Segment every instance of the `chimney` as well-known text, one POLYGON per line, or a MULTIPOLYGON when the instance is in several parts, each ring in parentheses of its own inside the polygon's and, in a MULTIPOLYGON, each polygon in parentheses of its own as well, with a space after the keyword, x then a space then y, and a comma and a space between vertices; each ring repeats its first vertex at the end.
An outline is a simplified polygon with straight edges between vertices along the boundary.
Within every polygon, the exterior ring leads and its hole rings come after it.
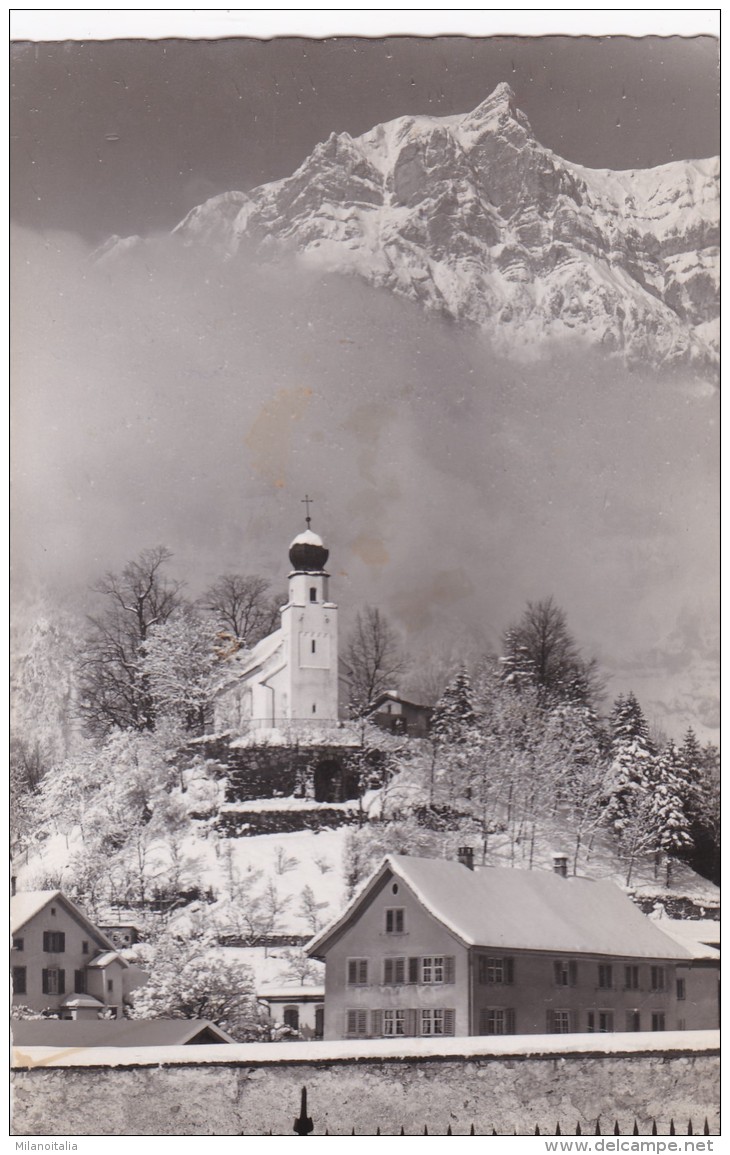
POLYGON ((463 865, 468 869, 473 871, 474 867, 474 851, 472 847, 468 846, 458 848, 457 853, 457 859, 459 863, 463 865))
POLYGON ((552 853, 553 868, 553 872, 561 877, 567 877, 568 871, 568 858, 567 854, 561 853, 552 853))

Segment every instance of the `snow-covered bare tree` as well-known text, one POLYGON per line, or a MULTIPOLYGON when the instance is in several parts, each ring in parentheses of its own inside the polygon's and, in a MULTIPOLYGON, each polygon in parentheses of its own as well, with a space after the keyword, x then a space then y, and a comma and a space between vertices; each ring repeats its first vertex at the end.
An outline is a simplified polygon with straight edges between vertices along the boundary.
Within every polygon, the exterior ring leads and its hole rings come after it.
POLYGON ((80 709, 88 732, 101 739, 114 727, 142 730, 153 728, 155 715, 148 678, 141 668, 142 648, 152 628, 163 624, 182 603, 182 584, 167 577, 164 569, 172 556, 169 550, 160 546, 144 550, 119 573, 107 573, 94 588, 102 601, 99 612, 89 617, 89 631, 80 658, 80 709))
POLYGON ((585 659, 569 630, 565 613, 554 601, 552 596, 535 603, 529 602, 520 620, 506 631, 502 640, 502 658, 503 678, 517 687, 524 683, 537 686, 543 699, 561 700, 595 703, 603 688, 595 659, 585 659))
POLYGON ((283 595, 278 597, 271 594, 271 582, 260 576, 245 574, 230 573, 220 576, 200 599, 201 606, 209 612, 217 628, 231 635, 234 642, 241 646, 250 648, 277 628, 279 617, 279 610, 285 599, 283 595))
POLYGON ((381 692, 397 688, 399 680, 408 667, 398 635, 384 614, 377 607, 367 606, 358 613, 355 625, 348 638, 343 657, 349 671, 351 711, 356 716, 360 716, 381 692))
POLYGON ((162 936, 141 963, 149 972, 151 979, 134 993, 130 1017, 137 1019, 172 1018, 198 1018, 212 1021, 240 1041, 261 1038, 265 1032, 264 1018, 256 998, 253 971, 238 960, 226 958, 210 937, 196 937, 185 942, 171 930, 162 936))
POLYGON ((214 673, 217 661, 215 628, 190 606, 181 604, 164 621, 151 626, 140 648, 139 672, 146 684, 155 719, 166 718, 178 720, 187 731, 201 733, 209 717, 211 700, 214 689, 214 673))

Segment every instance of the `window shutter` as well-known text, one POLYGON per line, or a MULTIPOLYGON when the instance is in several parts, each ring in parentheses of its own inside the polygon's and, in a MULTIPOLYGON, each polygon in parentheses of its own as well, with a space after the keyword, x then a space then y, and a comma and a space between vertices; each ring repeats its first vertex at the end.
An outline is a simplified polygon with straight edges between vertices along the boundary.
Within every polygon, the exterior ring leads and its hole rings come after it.
POLYGON ((364 959, 359 961, 359 982, 362 984, 367 984, 368 980, 368 959, 364 959))
POLYGON ((57 973, 58 973, 58 994, 65 994, 65 972, 63 969, 59 969, 57 973))
POLYGON ((511 956, 504 959, 504 979, 505 983, 511 985, 514 981, 514 960, 511 956))
POLYGON ((595 1015, 593 1011, 587 1011, 587 1032, 592 1034, 595 1030, 595 1015))
POLYGON ((568 966, 569 964, 569 982, 570 986, 576 986, 577 982, 577 964, 575 960, 570 960, 568 966))
POLYGON ((43 934, 43 952, 50 952, 50 932, 44 931, 43 934))
POLYGON ((410 1008, 405 1010, 405 1036, 416 1036, 418 1033, 418 1011, 410 1008))
POLYGON ((49 992, 48 970, 44 968, 42 971, 42 993, 46 994, 50 993, 49 992))
POLYGON ((512 1007, 505 1010, 505 1033, 512 1035, 516 1034, 515 1025, 515 1011, 512 1007))
POLYGON ((568 1013, 568 1024, 570 1032, 577 1032, 579 1028, 579 1013, 575 1010, 570 1010, 568 1013))
POLYGON ((357 1033, 363 1035, 367 1035, 367 1011, 362 1010, 357 1012, 357 1033))
POLYGON ((65 932, 58 932, 56 936, 57 941, 58 945, 57 948, 60 953, 65 953, 65 932))
POLYGON ((393 981, 393 960, 388 958, 384 959, 383 980, 385 984, 391 984, 393 981))
POLYGON ((398 958, 394 960, 395 964, 395 984, 401 984, 405 982, 405 964, 406 960, 403 958, 398 958))
POLYGON ((554 1018, 552 1009, 548 1009, 546 1016, 546 1028, 548 1033, 554 1033, 554 1018))
POLYGON ((562 985, 562 967, 560 961, 554 961, 554 980, 556 985, 562 985))
POLYGON ((346 1032, 349 1036, 355 1034, 356 1030, 356 1018, 357 1012, 353 1010, 348 1010, 346 1013, 346 1032))
POLYGON ((355 960, 348 960, 348 983, 352 984, 356 983, 357 979, 357 974, 356 972, 357 964, 355 960))
POLYGON ((371 1013, 371 1027, 370 1034, 376 1036, 381 1036, 383 1032, 382 1020, 383 1018, 381 1010, 373 1010, 371 1013))
POLYGON ((455 980, 455 960, 453 956, 446 956, 444 959, 444 982, 446 983, 453 984, 455 980))
POLYGON ((419 957, 410 957, 408 960, 408 982, 416 984, 419 980, 419 957))
POLYGON ((86 984, 85 980, 86 972, 83 970, 74 970, 74 993, 81 994, 86 993, 86 984))
POLYGON ((454 1009, 444 1009, 444 1035, 454 1035, 455 1027, 455 1013, 454 1009))

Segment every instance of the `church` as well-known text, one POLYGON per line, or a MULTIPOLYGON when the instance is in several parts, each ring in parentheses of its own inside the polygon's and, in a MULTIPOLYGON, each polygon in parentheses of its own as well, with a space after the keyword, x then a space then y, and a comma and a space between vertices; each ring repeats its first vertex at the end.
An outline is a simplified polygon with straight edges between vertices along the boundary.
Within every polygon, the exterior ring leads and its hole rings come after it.
POLYGON ((227 660, 223 680, 214 703, 214 726, 217 733, 229 731, 256 744, 266 741, 308 742, 328 730, 342 730, 339 701, 338 608, 329 595, 330 576, 325 569, 329 553, 321 538, 311 530, 311 518, 307 516, 307 529, 295 537, 289 548, 289 558, 292 568, 288 578, 288 598, 281 610, 281 626, 249 651, 241 651, 227 660))
POLYGON ((280 626, 250 650, 241 650, 226 659, 213 707, 213 733, 205 739, 206 754, 224 766, 228 783, 226 801, 232 804, 256 798, 296 796, 334 804, 358 797, 364 773, 378 773, 379 751, 364 753, 361 726, 347 719, 347 677, 338 653, 338 608, 330 596, 330 576, 325 568, 330 554, 321 537, 311 529, 311 516, 306 516, 306 529, 295 537, 289 548, 288 596, 280 612, 280 626))

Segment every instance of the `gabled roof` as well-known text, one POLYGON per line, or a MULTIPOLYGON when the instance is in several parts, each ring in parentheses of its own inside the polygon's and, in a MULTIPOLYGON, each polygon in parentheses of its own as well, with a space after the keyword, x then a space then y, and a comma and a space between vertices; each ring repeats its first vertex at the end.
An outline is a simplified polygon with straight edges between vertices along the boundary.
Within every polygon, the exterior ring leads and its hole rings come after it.
POLYGON ((406 698, 397 691, 387 690, 380 693, 369 705, 366 712, 369 713, 376 711, 379 707, 387 701, 393 701, 420 710, 427 712, 432 712, 433 708, 424 704, 415 702, 410 699, 406 698))
POLYGON ((244 677, 261 667, 283 644, 283 630, 279 628, 271 634, 260 640, 252 650, 235 655, 228 661, 230 679, 244 677))
POLYGON ((121 956, 116 950, 109 950, 101 953, 95 956, 91 961, 86 964, 87 968, 103 969, 114 962, 120 962, 126 969, 130 965, 128 961, 121 956))
POLYGON ((116 951, 114 945, 107 937, 84 913, 81 909, 60 890, 38 891, 18 892, 10 899, 11 925, 11 933, 15 934, 48 905, 55 902, 64 907, 87 931, 90 935, 94 936, 99 944, 111 951, 116 951))
POLYGON ((193 1019, 109 1020, 105 1019, 77 1020, 40 1019, 36 1020, 12 1020, 13 1045, 18 1046, 107 1047, 171 1046, 194 1044, 201 1035, 200 1042, 232 1043, 236 1041, 217 1025, 207 1020, 193 1019))
POLYGON ((424 908, 466 946, 490 947, 502 950, 529 950, 576 954, 687 960, 692 954, 658 929, 614 883, 583 878, 563 878, 550 871, 485 868, 472 871, 457 862, 390 854, 339 918, 307 944, 306 954, 321 958, 391 875, 404 882, 424 908))
POLYGON ((663 932, 688 950, 694 959, 720 960, 720 950, 710 944, 720 942, 720 923, 707 920, 679 920, 663 918, 655 920, 654 924, 663 932))

